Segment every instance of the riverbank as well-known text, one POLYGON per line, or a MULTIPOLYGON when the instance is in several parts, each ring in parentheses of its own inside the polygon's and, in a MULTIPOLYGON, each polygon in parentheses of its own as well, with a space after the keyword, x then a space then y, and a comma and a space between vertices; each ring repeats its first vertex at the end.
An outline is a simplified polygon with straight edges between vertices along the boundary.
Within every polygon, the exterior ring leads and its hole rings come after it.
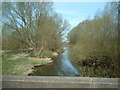
POLYGON ((101 56, 103 57, 98 58, 94 56, 95 57, 87 57, 83 59, 72 57, 73 58, 72 63, 77 67, 80 72, 80 76, 83 77, 99 77, 114 78, 119 78, 120 74, 120 72, 118 72, 119 70, 118 63, 116 62, 112 62, 112 60, 110 58, 106 56, 101 56))
POLYGON ((34 72, 28 75, 31 76, 79 76, 80 75, 76 67, 74 67, 70 61, 70 59, 68 55, 69 55, 69 50, 71 49, 67 46, 64 46, 63 51, 65 52, 61 53, 63 52, 60 53, 58 58, 55 60, 54 61, 54 62, 45 66, 41 67, 36 67, 32 68, 34 69, 34 72))
POLYGON ((2 52, 2 74, 5 75, 27 75, 33 72, 34 69, 32 68, 37 67, 44 66, 53 62, 55 57, 56 59, 58 55, 58 53, 54 51, 46 51, 41 53, 42 58, 35 58, 33 54, 31 53, 26 53, 19 51, 9 51, 7 52, 2 52))

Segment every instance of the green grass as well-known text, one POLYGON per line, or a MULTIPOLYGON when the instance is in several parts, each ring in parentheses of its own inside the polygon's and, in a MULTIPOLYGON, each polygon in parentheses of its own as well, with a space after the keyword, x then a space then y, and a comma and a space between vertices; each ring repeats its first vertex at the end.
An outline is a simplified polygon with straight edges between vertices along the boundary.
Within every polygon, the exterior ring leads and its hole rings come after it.
POLYGON ((43 57, 48 56, 46 57, 51 57, 54 52, 55 51, 45 51, 41 53, 42 58, 43 57))
POLYGON ((28 54, 30 55, 24 56, 27 57, 35 57, 33 53, 28 54))
POLYGON ((41 61, 37 60, 35 60, 31 62, 33 65, 41 64, 45 64, 47 62, 45 60, 41 61))
MULTIPOLYGON (((27 58, 31 57, 35 57, 34 56, 33 54, 28 54, 27 56, 14 60, 10 59, 14 57, 13 55, 16 55, 22 52, 16 51, 15 52, 13 51, 11 52, 7 52, 2 54, 2 74, 5 75, 26 75, 26 72, 32 69, 30 68, 35 65, 42 64, 44 64, 48 62, 49 61, 43 60, 30 60, 27 58)), ((51 56, 52 55, 50 51, 49 53, 45 53, 44 55, 47 56, 51 56)))
POLYGON ((7 55, 11 55, 21 53, 21 51, 19 50, 14 50, 12 51, 4 52, 1 54, 7 55))
MULTIPOLYGON (((25 58, 20 59, 16 60, 11 60, 9 59, 13 56, 10 55, 13 55, 13 53, 7 53, 3 53, 2 58, 2 71, 3 75, 16 75, 18 73, 14 73, 15 66, 18 65, 19 65, 26 60, 28 59, 25 58)), ((17 53, 14 53, 15 54, 17 53)))
MULTIPOLYGON (((45 57, 49 57, 53 56, 54 51, 43 51, 40 56, 43 57, 47 56, 45 57)), ((31 53, 27 56, 25 57, 35 57, 33 53, 31 53)))

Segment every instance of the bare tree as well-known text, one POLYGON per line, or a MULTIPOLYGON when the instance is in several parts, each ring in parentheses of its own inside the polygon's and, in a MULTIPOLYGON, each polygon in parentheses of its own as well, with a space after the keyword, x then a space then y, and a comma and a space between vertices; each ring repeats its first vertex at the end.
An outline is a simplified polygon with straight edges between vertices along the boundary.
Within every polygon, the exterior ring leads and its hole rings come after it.
POLYGON ((45 49, 49 47, 51 45, 56 42, 56 43, 55 47, 57 45, 59 47, 60 38, 61 38, 60 36, 62 32, 66 28, 64 23, 62 19, 53 9, 53 3, 51 2, 16 2, 4 2, 2 5, 3 20, 3 24, 6 26, 7 26, 13 30, 16 34, 17 39, 24 45, 27 47, 29 47, 33 48, 35 56, 40 56, 41 52, 45 49))

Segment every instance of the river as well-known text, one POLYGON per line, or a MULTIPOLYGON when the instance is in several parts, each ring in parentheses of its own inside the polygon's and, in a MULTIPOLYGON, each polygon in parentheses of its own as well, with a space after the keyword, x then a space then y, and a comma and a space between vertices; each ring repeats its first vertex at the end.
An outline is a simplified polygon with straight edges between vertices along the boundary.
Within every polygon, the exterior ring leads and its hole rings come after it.
POLYGON ((65 48, 64 46, 64 52, 60 54, 57 60, 53 60, 55 61, 53 63, 46 66, 39 67, 35 68, 35 70, 33 74, 31 75, 35 76, 33 75, 38 76, 79 76, 80 74, 76 67, 72 65, 71 61, 69 57, 70 48, 66 46, 65 48))

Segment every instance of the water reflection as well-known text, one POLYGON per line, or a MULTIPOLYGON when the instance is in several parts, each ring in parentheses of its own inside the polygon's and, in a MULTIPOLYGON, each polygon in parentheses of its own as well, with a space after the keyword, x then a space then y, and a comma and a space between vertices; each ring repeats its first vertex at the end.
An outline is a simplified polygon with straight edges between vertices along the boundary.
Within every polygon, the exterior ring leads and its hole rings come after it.
POLYGON ((65 49, 64 53, 61 53, 60 57, 59 55, 59 60, 58 58, 56 65, 57 63, 57 67, 56 66, 57 71, 57 75, 62 76, 75 76, 79 75, 79 71, 73 66, 68 55, 69 53, 70 48, 68 47, 64 47, 64 51, 65 49), (60 68, 57 68, 58 66, 60 68))
POLYGON ((56 61, 55 59, 53 63, 46 66, 41 67, 37 67, 35 73, 34 71, 33 75, 42 76, 79 76, 80 75, 78 70, 73 66, 71 62, 68 53, 69 55, 70 49, 69 47, 64 47, 64 49, 65 51, 59 55, 59 57, 56 61))

